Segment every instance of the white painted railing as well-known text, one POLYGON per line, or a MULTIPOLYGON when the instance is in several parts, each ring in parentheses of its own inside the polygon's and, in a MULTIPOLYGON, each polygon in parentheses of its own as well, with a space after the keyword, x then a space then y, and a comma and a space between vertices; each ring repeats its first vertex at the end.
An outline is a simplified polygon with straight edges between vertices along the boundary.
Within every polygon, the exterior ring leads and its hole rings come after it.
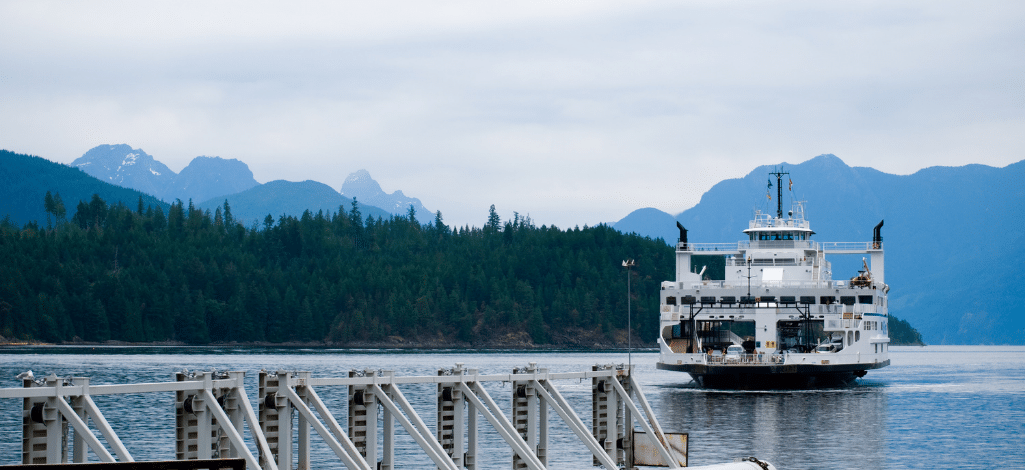
POLYGON ((877 245, 872 242, 820 242, 812 240, 743 240, 738 242, 728 243, 677 243, 677 251, 693 252, 705 254, 714 254, 718 252, 724 254, 731 254, 741 251, 746 251, 762 249, 796 249, 822 251, 826 253, 836 252, 841 253, 858 253, 881 249, 881 242, 877 245))
POLYGON ((104 462, 132 462, 133 457, 90 396, 174 392, 177 460, 201 460, 219 457, 243 457, 251 469, 273 470, 294 468, 292 445, 297 444, 298 468, 310 468, 311 435, 315 432, 347 469, 393 469, 396 422, 402 427, 437 468, 476 470, 475 456, 480 455, 477 436, 478 417, 483 417, 500 435, 514 454, 514 468, 547 469, 548 412, 553 409, 591 453, 595 464, 614 469, 633 463, 635 424, 645 431, 645 445, 665 467, 678 468, 687 465, 686 446, 670 445, 682 435, 665 434, 627 365, 594 366, 590 371, 553 373, 532 363, 527 367, 514 369, 512 374, 479 375, 476 369, 456 368, 439 370, 436 376, 396 376, 389 371, 351 371, 348 377, 328 378, 313 377, 310 372, 261 372, 257 408, 250 402, 244 384, 245 372, 177 374, 175 382, 108 385, 91 385, 86 377, 25 377, 23 388, 0 388, 0 398, 23 399, 23 464, 57 464, 68 461, 69 444, 73 463, 87 462, 89 450, 104 462), (437 384, 438 426, 432 432, 406 399, 402 387, 411 384, 437 384), (556 380, 590 381, 592 385, 592 419, 589 427, 570 406, 555 385, 556 380), (348 429, 342 427, 319 395, 343 386, 348 402, 348 429), (489 382, 512 383, 512 419, 508 418, 481 384, 489 382), (73 440, 69 443, 66 421, 74 427, 73 440), (383 445, 380 462, 376 448, 379 436, 383 445), (383 429, 378 429, 377 413, 383 413, 383 429), (249 451, 249 442, 255 445, 258 456, 249 451))

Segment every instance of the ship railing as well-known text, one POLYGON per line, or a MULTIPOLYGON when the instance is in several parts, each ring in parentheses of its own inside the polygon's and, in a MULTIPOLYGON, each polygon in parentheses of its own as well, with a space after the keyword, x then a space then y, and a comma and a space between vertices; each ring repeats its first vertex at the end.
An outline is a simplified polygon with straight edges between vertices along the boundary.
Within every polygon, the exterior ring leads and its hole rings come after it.
POLYGON ((819 242, 812 240, 743 240, 738 242, 726 243, 677 243, 677 251, 702 252, 719 252, 726 254, 755 249, 799 249, 838 253, 859 253, 882 249, 882 242, 819 242))
MULTIPOLYGON (((813 265, 813 261, 805 259, 799 261, 794 258, 785 258, 781 259, 772 259, 764 260, 760 259, 751 261, 750 265, 753 267, 776 266, 809 266, 813 265)), ((748 267, 748 262, 742 258, 727 258, 725 265, 728 267, 748 267)))
MULTIPOLYGON (((811 240, 742 240, 737 242, 727 243, 678 243, 677 248, 681 251, 704 252, 718 252, 731 253, 755 249, 791 249, 818 250, 818 242, 811 240)), ((855 244, 856 246, 864 248, 860 244, 855 244)))
POLYGON ((723 252, 723 254, 732 253, 744 250, 749 247, 750 243, 749 241, 739 241, 741 242, 725 243, 678 243, 677 248, 680 251, 705 252, 723 252))
POLYGON ((781 364, 785 361, 785 357, 780 354, 774 354, 760 353, 756 354, 748 353, 737 355, 727 356, 718 351, 704 354, 703 360, 706 364, 723 365, 774 365, 781 364))
POLYGON ((827 252, 850 253, 852 252, 857 253, 866 252, 870 250, 877 250, 882 248, 881 242, 822 242, 820 245, 820 251, 827 252))
POLYGON ((817 242, 809 240, 758 240, 748 242, 750 249, 792 249, 813 250, 817 250, 817 242))
MULTIPOLYGON (((783 281, 762 281, 752 285, 767 287, 792 288, 819 288, 844 289, 848 288, 849 281, 821 280, 787 280, 783 281)), ((726 289, 743 288, 747 288, 747 283, 743 282, 716 280, 704 280, 706 281, 682 282, 683 288, 721 288, 726 289)))

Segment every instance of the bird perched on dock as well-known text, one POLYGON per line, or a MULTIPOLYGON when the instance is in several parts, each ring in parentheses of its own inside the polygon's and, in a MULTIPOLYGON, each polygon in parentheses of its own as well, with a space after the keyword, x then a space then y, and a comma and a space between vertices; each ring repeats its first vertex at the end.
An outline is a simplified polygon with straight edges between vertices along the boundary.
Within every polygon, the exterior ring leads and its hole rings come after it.
POLYGON ((16 378, 20 380, 29 379, 27 380, 32 380, 34 379, 34 375, 32 371, 28 370, 27 372, 24 372, 17 375, 16 378))

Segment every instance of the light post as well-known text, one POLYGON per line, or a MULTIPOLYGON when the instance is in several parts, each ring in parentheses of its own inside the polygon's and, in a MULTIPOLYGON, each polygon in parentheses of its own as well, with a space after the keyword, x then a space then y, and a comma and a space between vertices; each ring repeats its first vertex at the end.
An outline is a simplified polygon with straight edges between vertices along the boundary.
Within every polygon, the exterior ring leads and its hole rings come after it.
POLYGON ((636 264, 633 259, 629 259, 622 262, 622 266, 626 269, 628 281, 628 332, 627 330, 628 338, 628 368, 632 371, 632 326, 631 303, 631 270, 636 264))

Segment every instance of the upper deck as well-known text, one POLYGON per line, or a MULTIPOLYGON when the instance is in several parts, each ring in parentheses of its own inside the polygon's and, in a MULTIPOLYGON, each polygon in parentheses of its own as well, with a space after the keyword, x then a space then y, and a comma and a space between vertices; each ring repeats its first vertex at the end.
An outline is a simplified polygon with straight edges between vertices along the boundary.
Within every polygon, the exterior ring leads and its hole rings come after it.
POLYGON ((739 255, 752 250, 765 249, 775 250, 782 249, 815 251, 830 254, 867 254, 872 252, 881 251, 883 247, 881 242, 819 242, 812 240, 747 240, 730 243, 678 243, 676 248, 677 252, 685 252, 701 254, 732 255, 739 255))

